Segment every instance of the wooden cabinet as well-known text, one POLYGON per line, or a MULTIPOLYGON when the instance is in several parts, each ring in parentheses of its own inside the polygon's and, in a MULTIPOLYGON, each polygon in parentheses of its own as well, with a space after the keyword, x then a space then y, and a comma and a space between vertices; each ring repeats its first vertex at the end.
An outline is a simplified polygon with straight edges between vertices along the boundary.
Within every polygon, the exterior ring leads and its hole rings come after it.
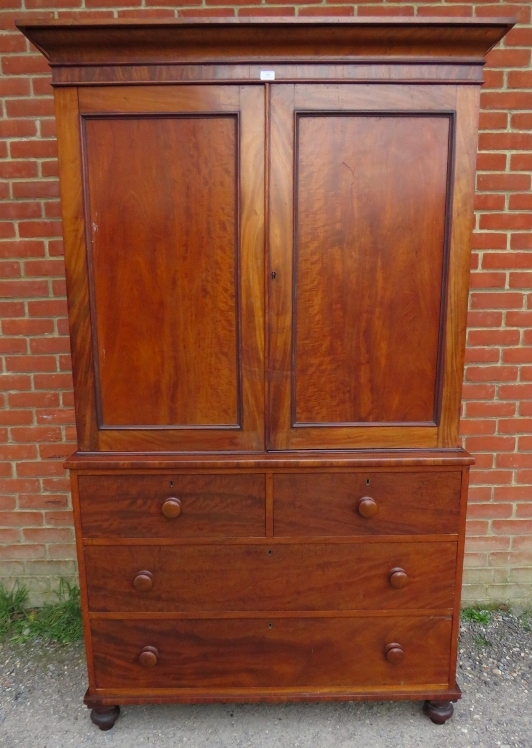
POLYGON ((86 702, 101 729, 112 728, 123 703, 406 698, 423 700, 431 720, 444 723, 460 693, 455 676, 469 455, 458 447, 479 95, 484 54, 512 27, 509 19, 302 19, 153 21, 33 22, 18 25, 51 61, 56 100, 67 279, 79 449, 70 459, 89 676, 86 702))

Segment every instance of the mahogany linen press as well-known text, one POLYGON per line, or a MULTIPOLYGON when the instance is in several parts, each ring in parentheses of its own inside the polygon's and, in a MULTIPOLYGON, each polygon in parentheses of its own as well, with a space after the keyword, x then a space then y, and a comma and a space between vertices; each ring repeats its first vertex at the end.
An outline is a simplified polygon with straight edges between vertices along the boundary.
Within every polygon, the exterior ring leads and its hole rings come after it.
POLYGON ((78 449, 65 463, 71 474, 89 679, 86 701, 99 728, 111 729, 122 705, 172 702, 419 699, 433 722, 445 723, 461 693, 455 678, 468 472, 472 459, 459 445, 459 414, 463 370, 479 100, 484 55, 512 27, 512 19, 395 18, 257 18, 18 22, 19 28, 50 61, 55 95, 78 449))

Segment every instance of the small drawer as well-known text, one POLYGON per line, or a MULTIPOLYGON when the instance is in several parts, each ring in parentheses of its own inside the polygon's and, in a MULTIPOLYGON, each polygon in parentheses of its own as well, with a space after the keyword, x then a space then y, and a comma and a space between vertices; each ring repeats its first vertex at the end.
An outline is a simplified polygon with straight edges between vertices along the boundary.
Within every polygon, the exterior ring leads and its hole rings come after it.
POLYGON ((94 612, 166 612, 280 611, 450 609, 454 602, 457 544, 453 542, 383 543, 349 543, 221 545, 216 544, 159 546, 149 545, 120 546, 86 545, 85 552, 90 610, 94 612))
POLYGON ((164 538, 265 536, 265 476, 260 474, 224 475, 160 475, 78 475, 82 533, 86 537, 164 538))
POLYGON ((403 687, 429 685, 432 689, 449 685, 451 622, 450 617, 340 617, 280 618, 272 617, 257 618, 165 620, 129 619, 116 620, 96 619, 91 620, 92 642, 97 688, 165 688, 219 689, 252 688, 279 688, 310 689, 343 687, 354 692, 369 687, 403 687))
POLYGON ((373 472, 282 474, 274 474, 274 536, 339 536, 362 535, 454 534, 459 532, 461 472, 428 471, 424 472, 373 472))

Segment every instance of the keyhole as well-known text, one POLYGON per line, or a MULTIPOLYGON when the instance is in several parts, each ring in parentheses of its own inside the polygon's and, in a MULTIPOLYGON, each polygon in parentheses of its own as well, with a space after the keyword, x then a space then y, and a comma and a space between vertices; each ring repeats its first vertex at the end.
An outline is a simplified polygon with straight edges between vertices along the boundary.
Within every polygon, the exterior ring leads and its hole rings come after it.
POLYGON ((368 479, 370 478, 366 479, 366 485, 370 485, 370 479, 368 479))
POLYGON ((173 481, 170 481, 169 485, 171 486, 169 487, 173 487, 174 483, 173 481))
POLYGON ((272 272, 271 273, 271 278, 274 279, 276 278, 276 272, 274 271, 272 272))
POLYGON ((272 549, 268 550, 268 555, 271 556, 272 554, 272 550, 270 550, 272 549))
POLYGON ((268 624, 268 628, 271 629, 273 628, 273 624, 271 622, 268 624))

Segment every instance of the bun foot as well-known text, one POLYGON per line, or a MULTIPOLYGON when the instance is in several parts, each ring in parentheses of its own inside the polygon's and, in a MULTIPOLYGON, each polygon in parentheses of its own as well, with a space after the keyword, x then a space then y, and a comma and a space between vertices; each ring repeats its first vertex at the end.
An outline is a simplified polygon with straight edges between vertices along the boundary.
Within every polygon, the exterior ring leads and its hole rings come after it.
POLYGON ((431 720, 434 724, 443 724, 452 717, 454 710, 453 704, 449 701, 424 701, 423 711, 431 720))
POLYGON ((91 710, 91 721, 98 726, 100 730, 105 731, 110 730, 114 725, 120 714, 120 706, 102 706, 100 707, 96 707, 91 710))

